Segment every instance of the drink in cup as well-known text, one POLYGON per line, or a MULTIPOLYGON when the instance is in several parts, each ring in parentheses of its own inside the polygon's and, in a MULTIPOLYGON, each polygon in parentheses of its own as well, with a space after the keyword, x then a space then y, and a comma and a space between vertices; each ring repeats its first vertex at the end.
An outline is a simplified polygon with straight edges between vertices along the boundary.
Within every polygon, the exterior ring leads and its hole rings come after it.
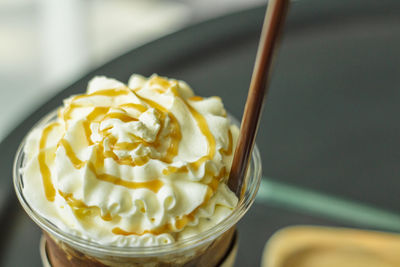
POLYGON ((254 200, 261 177, 261 165, 258 150, 254 149, 242 197, 238 199, 226 184, 239 131, 226 112, 219 97, 204 98, 194 95, 192 90, 185 82, 153 75, 148 78, 138 75, 132 75, 127 86, 116 80, 103 77, 96 77, 90 81, 86 93, 65 99, 63 106, 46 117, 32 129, 22 143, 16 157, 14 169, 14 182, 18 198, 27 213, 43 230, 46 241, 46 252, 51 266, 215 266, 221 264, 232 249, 236 238, 235 225, 248 209, 254 200))

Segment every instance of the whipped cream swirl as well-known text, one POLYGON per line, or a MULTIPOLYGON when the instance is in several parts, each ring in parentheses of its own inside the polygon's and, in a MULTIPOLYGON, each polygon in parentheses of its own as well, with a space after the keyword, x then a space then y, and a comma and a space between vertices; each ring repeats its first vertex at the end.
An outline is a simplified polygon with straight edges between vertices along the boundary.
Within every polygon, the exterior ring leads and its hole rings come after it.
POLYGON ((238 132, 238 128, 229 121, 220 98, 216 97, 204 98, 196 96, 185 82, 164 78, 154 75, 148 78, 138 75, 132 75, 127 86, 116 80, 97 76, 89 82, 86 94, 72 96, 64 101, 64 106, 58 110, 58 115, 56 120, 36 128, 29 134, 25 148, 27 159, 23 172, 24 186, 23 193, 27 200, 37 212, 66 232, 101 244, 121 246, 150 246, 170 243, 199 233, 217 224, 229 215, 237 204, 237 198, 226 185, 238 132))

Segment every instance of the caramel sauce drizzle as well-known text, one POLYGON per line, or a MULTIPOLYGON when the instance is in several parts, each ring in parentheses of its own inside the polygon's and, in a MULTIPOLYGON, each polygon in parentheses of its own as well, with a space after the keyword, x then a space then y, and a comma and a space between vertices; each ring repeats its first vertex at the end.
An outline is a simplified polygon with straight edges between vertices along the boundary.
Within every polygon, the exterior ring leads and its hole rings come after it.
POLYGON ((88 115, 86 120, 85 120, 83 124, 86 137, 87 141, 89 145, 93 145, 93 143, 91 139, 91 135, 92 133, 90 128, 90 124, 91 122, 96 120, 99 116, 101 116, 105 114, 109 111, 110 108, 108 107, 95 107, 88 115))
POLYGON ((97 206, 87 206, 83 201, 75 199, 71 193, 65 193, 59 190, 58 191, 60 195, 60 196, 64 198, 67 203, 71 208, 74 213, 78 218, 83 219, 89 216, 93 217, 95 216, 99 216, 105 221, 111 221, 114 219, 119 219, 121 218, 117 215, 113 217, 110 213, 102 214, 101 213, 101 209, 97 206))
MULTIPOLYGON (((67 156, 76 169, 87 166, 97 179, 131 189, 145 188, 157 193, 164 184, 158 179, 142 182, 127 181, 113 175, 97 172, 104 167, 104 159, 111 158, 120 165, 140 166, 145 164, 151 159, 147 156, 133 159, 131 157, 120 158, 112 151, 117 150, 133 150, 141 144, 158 148, 162 147, 166 143, 158 138, 165 124, 161 122, 161 128, 154 143, 149 143, 132 134, 133 142, 123 142, 117 143, 116 139, 105 133, 108 129, 99 132, 103 135, 103 139, 96 148, 96 157, 95 162, 79 160, 68 141, 62 138, 57 146, 63 146, 67 156), (108 136, 110 150, 105 151, 102 142, 108 136)), ((75 101, 96 96, 104 96, 113 97, 132 93, 139 99, 150 107, 160 112, 162 121, 164 121, 167 113, 170 119, 170 130, 167 137, 170 141, 164 155, 159 160, 169 164, 177 154, 182 137, 178 120, 170 111, 161 105, 151 100, 138 95, 135 91, 128 88, 115 88, 97 91, 86 95, 79 95, 72 98, 69 104, 59 116, 66 122, 76 108, 87 107, 94 107, 89 104, 75 103, 75 101)), ((177 218, 174 224, 167 224, 152 230, 146 230, 141 233, 123 230, 116 226, 111 232, 120 235, 141 235, 150 233, 155 235, 181 229, 194 219, 198 209, 205 206, 216 190, 222 178, 226 176, 226 169, 222 168, 219 174, 211 179, 208 185, 207 193, 202 203, 190 213, 177 218)), ((138 121, 138 119, 127 114, 124 108, 131 108, 143 113, 149 108, 141 104, 131 103, 125 103, 118 107, 122 112, 115 112, 109 113, 110 107, 95 106, 87 116, 83 124, 85 135, 89 145, 93 145, 90 126, 92 122, 100 122, 107 119, 118 119, 124 122, 138 121)), ((200 113, 181 98, 191 114, 208 143, 207 153, 196 161, 189 163, 190 167, 197 169, 206 161, 214 158, 216 147, 215 140, 204 117, 200 113)), ((43 179, 46 197, 50 201, 54 201, 56 192, 51 181, 51 174, 46 162, 46 155, 43 150, 47 142, 48 135, 57 123, 51 123, 44 129, 40 141, 40 152, 38 157, 40 169, 43 179)), ((79 218, 87 216, 99 216, 106 221, 114 220, 110 214, 102 215, 99 206, 88 206, 82 201, 73 198, 72 194, 65 193, 58 191, 79 218)), ((154 77, 150 80, 150 84, 159 84, 163 88, 167 87, 178 97, 180 97, 176 87, 179 84, 175 81, 171 82, 159 77, 154 77)), ((168 166, 162 173, 166 175, 177 172, 188 172, 188 166, 179 167, 168 166)), ((229 145, 227 150, 220 149, 221 153, 228 155, 232 153, 232 133, 228 131, 229 145)), ((202 97, 195 96, 188 99, 192 101, 201 101, 202 97)), ((162 89, 156 88, 159 93, 165 93, 162 89)), ((206 170, 206 175, 213 175, 206 170)))
POLYGON ((67 156, 76 169, 80 169, 86 165, 86 162, 82 161, 77 157, 69 143, 63 138, 62 140, 61 138, 59 145, 60 143, 63 147, 67 156))
POLYGON ((81 107, 83 107, 83 106, 78 104, 72 103, 71 103, 67 106, 66 106, 62 113, 62 119, 65 121, 69 120, 71 118, 71 114, 74 109, 81 107))
POLYGON ((200 130, 205 137, 207 141, 208 145, 208 150, 207 155, 201 157, 201 158, 194 162, 190 163, 190 164, 194 169, 198 169, 204 162, 213 158, 215 154, 215 147, 216 145, 214 136, 212 134, 204 117, 192 107, 190 105, 186 103, 187 107, 188 107, 191 114, 193 116, 197 123, 200 130))
POLYGON ((104 96, 113 97, 117 96, 126 95, 130 94, 130 93, 129 89, 125 87, 120 87, 122 88, 115 88, 99 90, 94 92, 90 94, 83 95, 79 95, 74 97, 73 100, 76 100, 90 97, 95 96, 104 96))
MULTIPOLYGON (((98 153, 98 157, 99 161, 104 162, 105 157, 106 158, 111 158, 119 164, 122 165, 128 165, 133 167, 136 166, 141 166, 147 163, 150 159, 149 157, 145 156, 141 157, 137 157, 133 159, 130 157, 124 158, 120 158, 115 154, 113 150, 105 151, 103 146, 100 142, 98 145, 102 149, 98 151, 104 151, 100 153, 98 153)), ((110 137, 109 140, 110 144, 109 144, 111 148, 112 148, 118 144, 116 144, 117 140, 114 138, 110 137)), ((99 163, 97 167, 99 168, 103 166, 103 163, 99 163)))
POLYGON ((139 142, 134 143, 126 142, 119 142, 121 143, 116 143, 111 145, 111 146, 113 150, 133 150, 137 148, 141 143, 139 142))
POLYGON ((89 98, 93 96, 103 96, 112 97, 129 94, 131 92, 126 88, 115 88, 113 89, 109 89, 101 90, 94 92, 90 94, 82 95, 78 95, 71 98, 71 102, 65 109, 63 113, 63 120, 66 121, 70 119, 72 111, 76 108, 83 107, 87 107, 91 105, 80 103, 74 103, 74 101, 78 101, 77 100, 89 98))
POLYGON ((47 142, 48 137, 54 127, 59 126, 59 124, 55 122, 53 122, 45 127, 43 130, 42 135, 39 142, 39 150, 38 161, 43 183, 45 195, 48 201, 53 202, 55 198, 56 192, 53 184, 52 183, 51 176, 51 172, 46 162, 46 153, 45 149, 47 142))
POLYGON ((188 170, 187 166, 183 166, 178 168, 179 167, 169 166, 167 168, 162 171, 162 172, 164 175, 168 175, 172 173, 181 172, 188 172, 188 170))
POLYGON ((193 101, 200 101, 204 99, 203 97, 198 96, 195 96, 188 98, 188 100, 193 101))
POLYGON ((106 115, 103 120, 110 119, 116 119, 120 120, 125 123, 133 121, 138 121, 138 119, 130 116, 130 115, 125 114, 121 113, 110 113, 106 115))
POLYGON ((90 170, 94 173, 97 179, 118 185, 123 186, 130 189, 134 189, 145 188, 157 193, 162 186, 163 186, 163 182, 159 180, 154 180, 143 182, 137 182, 127 181, 115 176, 107 174, 101 173, 97 173, 96 168, 92 162, 88 162, 88 166, 90 170))
POLYGON ((171 82, 168 80, 164 78, 158 76, 154 76, 149 80, 149 84, 152 85, 159 85, 163 88, 160 90, 163 90, 165 88, 169 88, 171 86, 171 82))
POLYGON ((122 108, 132 108, 138 110, 138 111, 143 113, 143 112, 147 111, 148 108, 140 104, 132 103, 126 103, 119 106, 122 108))
POLYGON ((231 131, 229 130, 228 132, 229 144, 227 149, 225 151, 222 147, 220 150, 221 153, 228 156, 229 155, 231 155, 233 150, 233 139, 231 131))

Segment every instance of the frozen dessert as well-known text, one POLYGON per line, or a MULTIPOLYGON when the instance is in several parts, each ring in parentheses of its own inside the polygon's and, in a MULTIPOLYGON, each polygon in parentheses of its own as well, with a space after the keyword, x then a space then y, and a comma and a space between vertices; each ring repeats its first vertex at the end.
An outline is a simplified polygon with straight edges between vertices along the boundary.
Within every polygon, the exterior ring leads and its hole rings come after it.
POLYGON ((231 266, 234 260, 237 242, 235 226, 253 203, 261 178, 261 161, 257 147, 253 152, 242 197, 239 201, 226 185, 239 130, 230 121, 219 97, 203 98, 195 95, 185 82, 160 77, 156 75, 147 78, 134 74, 127 85, 113 79, 98 76, 89 82, 86 94, 73 96, 65 100, 62 107, 46 116, 27 135, 17 152, 14 164, 14 183, 17 195, 25 211, 44 230, 40 248, 43 263, 54 267, 75 266, 223 266, 231 266))
POLYGON ((220 98, 216 97, 203 98, 195 95, 192 90, 185 82, 153 75, 148 78, 138 75, 132 75, 127 86, 116 80, 103 77, 96 77, 90 81, 85 94, 72 96, 64 101, 64 106, 58 110, 57 119, 36 128, 28 135, 24 149, 26 160, 23 170, 23 194, 33 210, 65 232, 100 244, 121 247, 135 247, 152 246, 172 243, 200 233, 224 220, 236 207, 238 200, 226 185, 238 132, 238 128, 230 122, 220 98))

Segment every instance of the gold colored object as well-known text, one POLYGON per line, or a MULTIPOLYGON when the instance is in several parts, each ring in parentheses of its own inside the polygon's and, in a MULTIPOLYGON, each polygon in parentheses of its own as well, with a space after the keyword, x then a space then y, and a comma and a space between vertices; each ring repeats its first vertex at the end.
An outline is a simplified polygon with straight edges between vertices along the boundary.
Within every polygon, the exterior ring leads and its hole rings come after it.
POLYGON ((400 235, 382 232, 340 228, 317 227, 307 226, 296 226, 282 229, 272 236, 266 245, 264 251, 261 267, 369 267, 396 267, 400 266, 400 235))

